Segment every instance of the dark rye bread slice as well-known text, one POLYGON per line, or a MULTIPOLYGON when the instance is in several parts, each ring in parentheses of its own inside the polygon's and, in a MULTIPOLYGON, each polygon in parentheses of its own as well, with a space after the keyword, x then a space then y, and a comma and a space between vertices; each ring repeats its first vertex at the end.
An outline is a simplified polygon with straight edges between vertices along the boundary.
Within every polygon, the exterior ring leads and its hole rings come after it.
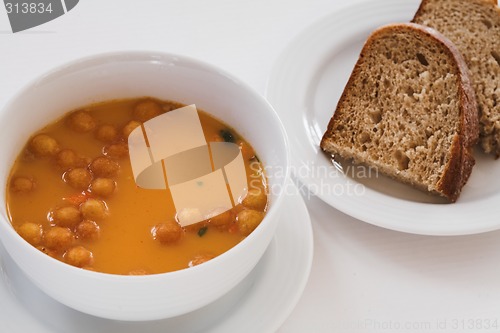
POLYGON ((497 6, 495 0, 423 0, 412 22, 429 26, 439 31, 451 40, 462 54, 470 70, 478 104, 480 117, 480 143, 483 150, 487 153, 491 153, 500 156, 500 10, 497 6))
POLYGON ((402 23, 382 27, 373 32, 366 42, 321 142, 321 148, 327 153, 377 168, 381 172, 399 181, 407 183, 425 191, 443 196, 454 202, 458 197, 470 174, 475 161, 471 149, 477 143, 478 131, 477 106, 465 63, 451 42, 433 29, 412 23, 402 23))

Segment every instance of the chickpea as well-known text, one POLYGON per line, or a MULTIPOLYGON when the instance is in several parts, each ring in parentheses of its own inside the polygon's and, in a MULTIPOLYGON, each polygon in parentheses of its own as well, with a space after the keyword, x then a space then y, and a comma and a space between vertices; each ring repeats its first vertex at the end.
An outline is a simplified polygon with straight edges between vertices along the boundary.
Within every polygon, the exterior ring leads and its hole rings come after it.
POLYGON ((76 226, 76 235, 78 239, 93 241, 97 240, 99 238, 100 232, 100 228, 96 222, 88 220, 85 220, 81 222, 76 226))
POLYGON ((209 219, 209 223, 215 226, 222 227, 220 226, 225 226, 233 222, 234 218, 233 214, 231 210, 227 210, 227 211, 221 213, 217 215, 216 215, 209 219))
POLYGON ((135 107, 133 111, 133 119, 141 122, 145 122, 161 114, 162 113, 162 109, 159 104, 152 100, 146 100, 138 103, 135 107))
POLYGON ((196 255, 188 264, 189 267, 193 267, 199 265, 208 261, 214 258, 215 256, 216 255, 208 254, 199 254, 201 255, 196 255))
POLYGON ((115 192, 116 185, 115 181, 109 178, 95 178, 91 183, 90 187, 90 191, 94 194, 98 196, 104 197, 108 197, 113 194, 114 190, 115 192))
POLYGON ((13 192, 19 192, 26 193, 32 191, 35 187, 35 183, 32 178, 22 177, 15 177, 11 182, 10 187, 13 192))
POLYGON ((246 208, 253 209, 261 211, 264 211, 267 205, 267 196, 264 189, 262 188, 253 188, 248 191, 246 196, 245 197, 242 201, 242 205, 246 207, 246 208))
POLYGON ((81 160, 73 150, 69 149, 64 149, 59 152, 56 157, 56 162, 59 167, 63 170, 66 170, 80 166, 82 161, 81 160))
POLYGON ((119 164, 114 161, 108 157, 104 156, 99 156, 92 161, 89 167, 93 174, 97 177, 113 177, 118 173, 119 169, 119 164))
POLYGON ((76 226, 82 219, 82 215, 77 207, 73 206, 66 206, 64 207, 56 208, 51 214, 52 222, 58 226, 72 228, 76 226))
POLYGON ((61 253, 68 249, 72 244, 74 240, 74 236, 72 231, 68 228, 55 226, 49 229, 44 232, 43 240, 46 247, 50 250, 61 253))
POLYGON ((124 142, 121 142, 112 144, 109 145, 104 147, 103 150, 103 154, 110 157, 115 158, 122 158, 128 156, 129 151, 128 146, 128 144, 124 142))
POLYGON ((183 231, 180 225, 174 220, 169 220, 166 222, 157 224, 152 230, 153 238, 159 241, 163 244, 171 244, 177 242, 181 238, 183 231))
POLYGON ((105 125, 101 125, 97 130, 95 135, 97 139, 103 142, 111 142, 117 139, 118 137, 118 131, 115 126, 106 124, 105 125))
POLYGON ((122 130, 122 133, 125 138, 128 139, 128 137, 133 130, 139 126, 141 126, 141 123, 136 121, 132 120, 125 125, 122 130))
POLYGON ((92 131, 96 127, 97 123, 93 116, 89 113, 85 111, 76 111, 68 116, 67 123, 69 127, 78 132, 82 133, 92 131))
POLYGON ((64 258, 65 262, 71 265, 82 268, 83 267, 90 266, 93 262, 93 255, 91 251, 82 246, 75 246, 66 251, 64 258))
POLYGON ((262 165, 260 162, 254 159, 254 160, 250 161, 249 169, 249 176, 252 180, 250 182, 250 187, 260 187, 263 185, 261 180, 256 179, 259 178, 263 176, 264 172, 262 165), (254 183, 256 182, 257 184, 254 183))
POLYGON ((44 134, 39 134, 31 139, 29 146, 30 151, 36 155, 36 156, 41 157, 53 156, 59 152, 60 148, 58 142, 52 137, 48 135, 44 134))
POLYGON ((43 231, 42 226, 38 224, 29 222, 25 222, 17 228, 17 231, 22 238, 26 240, 30 244, 35 246, 41 243, 42 239, 43 231))
POLYGON ((87 189, 92 179, 92 175, 91 174, 87 169, 83 168, 76 168, 68 171, 64 173, 64 177, 63 177, 67 184, 76 189, 87 189))
POLYGON ((103 201, 96 199, 90 198, 80 205, 80 210, 84 218, 89 220, 96 221, 102 220, 106 217, 107 213, 107 209, 106 205, 103 201))
POLYGON ((249 210, 244 210, 238 213, 236 221, 239 229, 240 233, 246 236, 250 234, 260 223, 264 217, 264 213, 259 211, 248 209, 249 210))

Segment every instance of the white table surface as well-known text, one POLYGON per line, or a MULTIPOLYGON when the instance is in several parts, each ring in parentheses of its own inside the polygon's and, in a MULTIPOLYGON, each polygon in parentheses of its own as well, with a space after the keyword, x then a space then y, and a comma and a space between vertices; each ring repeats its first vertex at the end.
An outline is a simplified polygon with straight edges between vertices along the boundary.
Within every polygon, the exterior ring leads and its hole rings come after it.
MULTIPOLYGON (((282 333, 311 332, 500 332, 500 232, 458 237, 435 237, 412 235, 382 229, 356 220, 328 206, 316 198, 304 197, 311 214, 315 238, 315 254, 310 280, 298 305, 278 332, 282 333)), ((4 7, 0 6, 0 107, 31 79, 62 63, 91 54, 120 50, 158 50, 188 55, 211 63, 233 73, 264 94, 267 79, 276 58, 287 44, 303 29, 320 18, 355 1, 339 0, 254 0, 250 1, 222 0, 82 0, 73 10, 58 19, 21 33, 12 34, 4 7)))

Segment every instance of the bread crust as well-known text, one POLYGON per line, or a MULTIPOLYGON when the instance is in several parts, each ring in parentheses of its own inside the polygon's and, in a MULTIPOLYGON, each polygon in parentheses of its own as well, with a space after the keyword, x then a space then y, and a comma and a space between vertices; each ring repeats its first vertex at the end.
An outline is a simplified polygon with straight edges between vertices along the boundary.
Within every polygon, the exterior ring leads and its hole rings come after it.
MULTIPOLYGON (((427 6, 429 2, 435 1, 433 0, 422 0, 417 11, 414 16, 411 22, 414 22, 416 18, 422 15, 424 11, 425 6, 427 6)), ((498 1, 496 0, 478 0, 481 2, 492 4, 496 6, 498 6, 498 1)))
MULTIPOLYGON (((337 105, 337 110, 344 102, 352 86, 355 79, 361 72, 362 60, 377 36, 388 31, 399 32, 410 29, 429 36, 444 46, 446 51, 454 60, 459 78, 459 120, 458 129, 451 146, 451 155, 437 184, 436 193, 447 198, 452 202, 456 201, 462 189, 469 177, 475 162, 472 149, 477 143, 479 134, 478 123, 478 111, 474 91, 472 87, 467 65, 459 52, 447 38, 432 28, 413 23, 398 23, 384 26, 375 30, 366 41, 354 68, 337 105)), ((322 150, 328 153, 338 153, 331 150, 332 146, 329 141, 332 135, 338 112, 335 112, 320 143, 322 150)), ((417 184, 410 184, 421 189, 423 188, 417 184)), ((352 158, 349 156, 341 156, 345 158, 352 158)))
MULTIPOLYGON (((479 140, 483 149, 487 153, 494 154, 497 159, 500 157, 500 136, 499 129, 496 127, 490 130, 485 129, 493 126, 492 122, 495 122, 496 117, 499 115, 495 108, 487 105, 483 100, 483 104, 479 95, 475 97, 478 104, 478 110, 482 107, 487 109, 494 114, 490 117, 483 114, 478 116, 480 129, 479 140)), ((432 4, 444 0, 422 0, 418 9, 413 17, 412 22, 419 22, 420 17, 425 17, 426 13, 426 8, 432 4)), ((500 18, 500 10, 497 0, 474 0, 471 2, 477 3, 495 11, 500 18)), ((482 78, 475 77, 472 73, 470 78, 477 83, 482 81, 482 78)), ((474 65, 468 64, 472 67, 474 65)))

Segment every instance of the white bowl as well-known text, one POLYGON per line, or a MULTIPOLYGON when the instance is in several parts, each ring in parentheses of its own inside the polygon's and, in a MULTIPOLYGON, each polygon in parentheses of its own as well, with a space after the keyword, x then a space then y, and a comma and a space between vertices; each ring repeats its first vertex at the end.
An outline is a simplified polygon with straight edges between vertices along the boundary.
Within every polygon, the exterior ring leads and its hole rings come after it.
POLYGON ((0 150, 2 154, 0 165, 0 187, 2 204, 0 222, 0 239, 8 253, 30 279, 43 291, 63 304, 80 311, 97 316, 111 319, 135 321, 160 319, 188 313, 214 301, 236 286, 251 270, 261 257, 271 240, 278 222, 288 171, 289 155, 286 135, 277 114, 263 98, 248 86, 227 73, 212 66, 182 56, 153 52, 121 52, 95 56, 64 65, 37 79, 13 98, 0 113, 0 122, 3 126, 0 136, 0 150), (243 241, 227 252, 202 265, 169 273, 143 276, 125 276, 99 273, 76 268, 54 259, 40 252, 23 240, 12 227, 5 209, 5 192, 7 177, 16 157, 31 134, 70 110, 96 102, 113 99, 137 97, 150 96, 197 106, 232 126, 253 145, 266 168, 268 179, 271 187, 270 206, 266 216, 258 228, 243 241))

